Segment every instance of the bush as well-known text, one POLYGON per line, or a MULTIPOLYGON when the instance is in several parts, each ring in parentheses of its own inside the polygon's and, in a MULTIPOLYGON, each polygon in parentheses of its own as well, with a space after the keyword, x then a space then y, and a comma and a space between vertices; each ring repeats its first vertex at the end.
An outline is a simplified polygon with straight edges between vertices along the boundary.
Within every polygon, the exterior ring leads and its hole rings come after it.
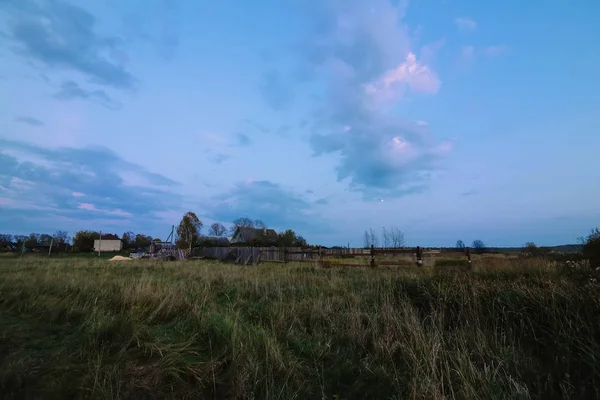
POLYGON ((590 233, 585 240, 582 251, 584 258, 588 259, 590 263, 590 267, 594 269, 600 267, 600 231, 597 227, 590 232, 590 233))

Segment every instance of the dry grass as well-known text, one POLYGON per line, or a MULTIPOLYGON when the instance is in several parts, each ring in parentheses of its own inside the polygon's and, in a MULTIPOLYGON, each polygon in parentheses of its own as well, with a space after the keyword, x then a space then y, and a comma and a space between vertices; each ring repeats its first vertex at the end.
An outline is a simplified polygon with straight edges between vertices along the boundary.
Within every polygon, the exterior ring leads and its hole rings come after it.
POLYGON ((0 398, 117 398, 362 399, 418 399, 599 398, 600 381, 600 288, 589 271, 562 270, 541 260, 508 259, 499 257, 478 259, 472 273, 443 273, 432 267, 319 269, 309 265, 268 265, 249 267, 195 261, 165 263, 146 261, 115 263, 91 259, 46 259, 32 258, 0 260, 0 398))

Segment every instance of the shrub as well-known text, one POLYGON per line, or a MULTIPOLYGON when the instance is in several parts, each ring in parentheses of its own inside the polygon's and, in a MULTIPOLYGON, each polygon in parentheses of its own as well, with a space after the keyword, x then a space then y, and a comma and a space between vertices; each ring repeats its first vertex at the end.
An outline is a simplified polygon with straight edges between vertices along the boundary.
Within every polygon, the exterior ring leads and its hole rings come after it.
POLYGON ((440 258, 435 260, 435 266, 437 267, 454 266, 469 266, 468 259, 464 258, 440 258))
POLYGON ((588 259, 590 263, 590 267, 594 269, 600 267, 600 231, 598 228, 594 228, 590 233, 585 240, 582 251, 584 258, 588 259))

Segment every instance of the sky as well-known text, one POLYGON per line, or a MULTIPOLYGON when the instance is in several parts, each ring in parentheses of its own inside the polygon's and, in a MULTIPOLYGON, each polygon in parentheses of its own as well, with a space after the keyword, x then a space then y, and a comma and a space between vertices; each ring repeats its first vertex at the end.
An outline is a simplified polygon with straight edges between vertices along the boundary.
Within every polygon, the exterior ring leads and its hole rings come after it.
POLYGON ((597 161, 600 148, 600 24, 600 1, 582 0, 575 5, 566 1, 384 0, 262 0, 256 2, 192 0, 69 1, 0 0, 0 232, 13 234, 46 233, 87 229, 113 233, 140 232, 165 239, 187 210, 195 212, 207 227, 215 221, 228 225, 238 217, 260 219, 276 230, 293 229, 313 244, 363 246, 363 230, 396 227, 404 232, 407 245, 452 246, 459 239, 468 244, 477 238, 489 246, 519 246, 531 240, 540 245, 572 243, 600 224, 600 168, 597 161))

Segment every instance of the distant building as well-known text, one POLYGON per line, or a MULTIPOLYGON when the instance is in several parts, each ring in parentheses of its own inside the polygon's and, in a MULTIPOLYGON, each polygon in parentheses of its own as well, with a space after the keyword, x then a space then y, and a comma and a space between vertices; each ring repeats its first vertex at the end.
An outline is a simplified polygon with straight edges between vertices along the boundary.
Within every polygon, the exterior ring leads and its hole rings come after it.
POLYGON ((235 231, 230 241, 231 244, 245 244, 249 245, 254 244, 267 245, 271 245, 275 244, 278 238, 277 232, 273 229, 261 228, 256 228, 239 227, 235 231))
POLYGON ((112 234, 106 234, 101 236, 101 239, 94 240, 94 251, 107 252, 119 252, 123 250, 123 240, 116 235, 112 234))

